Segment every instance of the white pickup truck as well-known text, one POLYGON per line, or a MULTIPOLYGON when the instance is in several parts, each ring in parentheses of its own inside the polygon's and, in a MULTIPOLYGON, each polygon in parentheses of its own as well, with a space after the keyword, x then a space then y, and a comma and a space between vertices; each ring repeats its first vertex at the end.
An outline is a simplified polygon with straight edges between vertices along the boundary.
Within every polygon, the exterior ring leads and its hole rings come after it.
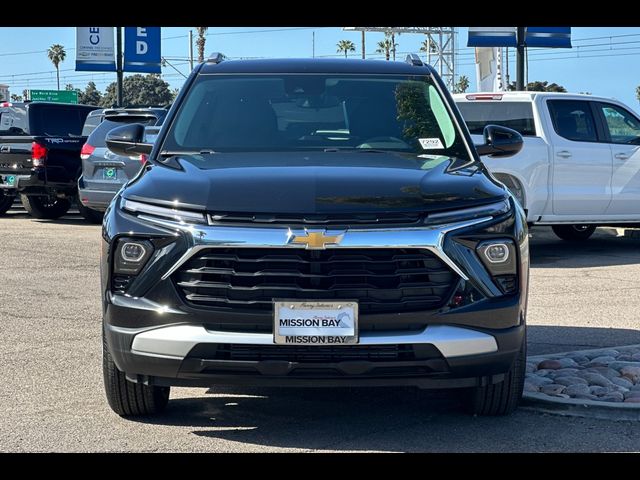
POLYGON ((588 239, 598 225, 640 226, 640 117, 624 104, 616 100, 588 95, 540 92, 502 92, 494 93, 454 94, 454 99, 476 143, 482 143, 483 128, 488 124, 502 125, 520 132, 524 139, 524 146, 519 154, 506 158, 483 157, 483 161, 492 173, 511 190, 527 212, 527 221, 533 225, 552 225, 554 232, 562 239, 573 241, 588 239))

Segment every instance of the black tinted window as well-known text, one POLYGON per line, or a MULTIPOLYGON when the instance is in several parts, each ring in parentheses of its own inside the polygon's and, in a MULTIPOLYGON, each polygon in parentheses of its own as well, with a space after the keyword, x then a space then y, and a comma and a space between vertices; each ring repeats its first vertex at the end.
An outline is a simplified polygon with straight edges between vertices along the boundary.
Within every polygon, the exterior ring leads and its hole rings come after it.
POLYGON ((91 109, 89 108, 48 105, 33 105, 29 107, 30 127, 31 135, 70 136, 80 136, 87 116, 91 109))
POLYGON ((575 141, 594 142, 598 141, 594 120, 589 103, 585 101, 561 100, 553 100, 548 102, 549 109, 554 127, 557 134, 567 139, 575 141))
POLYGON ((489 124, 501 125, 515 130, 524 136, 535 136, 536 132, 531 102, 489 101, 472 101, 470 102, 459 102, 457 105, 468 127, 471 134, 482 134, 485 126, 489 124))
POLYGON ((90 135, 87 141, 89 144, 95 147, 105 147, 105 138, 109 131, 119 126, 132 123, 139 123, 146 126, 155 124, 155 118, 151 117, 139 117, 132 116, 128 117, 107 119, 102 122, 90 135))
POLYGON ((103 118, 103 115, 96 115, 92 116, 88 116, 83 127, 82 134, 83 136, 87 136, 91 134, 101 122, 103 118))

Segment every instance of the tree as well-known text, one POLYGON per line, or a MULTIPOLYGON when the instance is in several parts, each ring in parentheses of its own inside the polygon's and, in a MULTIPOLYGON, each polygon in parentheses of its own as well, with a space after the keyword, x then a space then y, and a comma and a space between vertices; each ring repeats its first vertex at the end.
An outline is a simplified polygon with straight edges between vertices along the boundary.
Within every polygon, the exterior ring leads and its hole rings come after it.
POLYGON ((348 56, 348 52, 355 52, 356 50, 355 44, 352 41, 348 40, 340 40, 337 44, 337 52, 339 53, 344 52, 345 60, 348 56))
MULTIPOLYGON (((551 92, 561 92, 566 93, 567 91, 564 87, 555 83, 548 84, 548 81, 534 81, 528 83, 526 90, 528 91, 551 92)), ((508 85, 507 90, 512 91, 516 91, 516 82, 512 82, 508 85)))
POLYGON ((15 94, 11 94, 11 101, 14 102, 21 102, 23 101, 23 97, 19 95, 15 94))
MULTIPOLYGON (((123 103, 125 107, 140 106, 159 106, 171 104, 173 96, 168 83, 161 79, 159 75, 155 74, 141 75, 143 74, 134 74, 123 79, 123 103)), ((104 107, 112 107, 117 103, 116 82, 112 82, 107 87, 104 95, 98 104, 104 107)))
POLYGON ((90 105, 94 106, 98 106, 101 104, 102 96, 101 92, 97 89, 95 84, 93 81, 89 81, 85 89, 84 93, 78 89, 78 100, 80 104, 90 105))
POLYGON ((636 89, 636 96, 639 101, 640 101, 640 87, 639 85, 636 89))
POLYGON ((206 39, 206 33, 209 27, 196 27, 197 32, 198 36, 196 42, 197 47, 198 51, 198 62, 204 62, 205 49, 206 39))
POLYGON ((420 51, 426 53, 436 53, 437 51, 437 47, 435 43, 434 42, 430 42, 428 41, 430 40, 426 39, 421 43, 420 51))
POLYGON ((465 93, 468 88, 469 88, 470 84, 469 78, 464 75, 462 75, 454 86, 453 91, 455 93, 465 93))
POLYGON ((60 90, 59 68, 59 64, 65 60, 66 56, 66 52, 63 46, 59 44, 54 44, 48 49, 47 54, 49 59, 53 64, 56 69, 57 79, 57 89, 60 90))
POLYGON ((379 42, 378 43, 378 48, 376 49, 376 53, 383 53, 385 56, 385 60, 389 61, 391 56, 391 52, 393 48, 391 40, 389 38, 385 38, 385 39, 379 42))

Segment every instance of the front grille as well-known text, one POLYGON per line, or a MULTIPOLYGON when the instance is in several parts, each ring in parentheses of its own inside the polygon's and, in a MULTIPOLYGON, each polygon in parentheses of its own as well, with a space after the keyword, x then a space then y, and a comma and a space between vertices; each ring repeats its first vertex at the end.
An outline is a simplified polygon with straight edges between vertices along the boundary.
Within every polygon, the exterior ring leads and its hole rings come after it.
POLYGON ((277 360, 294 362, 315 363, 327 363, 347 361, 410 361, 415 359, 412 345, 352 345, 328 346, 268 345, 220 344, 216 349, 215 360, 254 361, 277 360))
POLYGON ((290 225, 351 226, 361 224, 369 226, 374 225, 398 224, 407 225, 417 224, 422 218, 422 213, 382 213, 368 214, 364 213, 358 214, 333 214, 329 215, 321 214, 265 214, 243 213, 233 212, 235 213, 218 213, 209 215, 209 224, 249 224, 290 225))
POLYGON ((451 294, 457 277, 440 259, 430 252, 417 249, 332 249, 325 250, 230 248, 204 250, 184 264, 172 277, 187 302, 194 306, 221 309, 242 309, 254 311, 271 311, 273 299, 328 300, 358 300, 360 313, 387 313, 429 310, 441 307, 451 294))

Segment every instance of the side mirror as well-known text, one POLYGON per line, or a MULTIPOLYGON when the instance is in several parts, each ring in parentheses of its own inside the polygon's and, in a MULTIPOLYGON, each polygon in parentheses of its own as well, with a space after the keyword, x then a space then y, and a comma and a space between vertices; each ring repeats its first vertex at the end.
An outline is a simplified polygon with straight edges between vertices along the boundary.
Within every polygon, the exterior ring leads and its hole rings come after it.
POLYGON ((523 143, 523 137, 516 131, 509 128, 497 125, 486 125, 483 131, 485 143, 481 145, 475 145, 477 152, 480 156, 488 155, 492 157, 507 157, 517 154, 522 149, 523 143))
POLYGON ((105 142, 109 150, 118 155, 129 156, 134 156, 142 154, 150 154, 154 144, 144 142, 145 127, 141 124, 134 123, 115 128, 109 131, 106 137, 105 142))

